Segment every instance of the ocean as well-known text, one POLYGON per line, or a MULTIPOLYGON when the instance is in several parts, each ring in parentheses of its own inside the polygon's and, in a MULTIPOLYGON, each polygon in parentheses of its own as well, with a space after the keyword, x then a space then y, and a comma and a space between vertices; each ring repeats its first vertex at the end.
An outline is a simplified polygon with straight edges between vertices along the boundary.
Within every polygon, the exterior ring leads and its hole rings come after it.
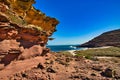
POLYGON ((52 51, 57 52, 62 51, 75 50, 81 50, 83 48, 76 48, 78 47, 75 47, 79 45, 48 45, 46 46, 52 50, 52 51))

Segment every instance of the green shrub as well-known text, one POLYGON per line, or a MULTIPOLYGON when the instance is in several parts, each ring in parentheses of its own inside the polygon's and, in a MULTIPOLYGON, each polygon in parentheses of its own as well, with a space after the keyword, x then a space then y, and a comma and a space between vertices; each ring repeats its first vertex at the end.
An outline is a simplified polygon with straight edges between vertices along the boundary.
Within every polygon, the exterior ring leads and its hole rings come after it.
POLYGON ((96 49, 91 49, 85 50, 75 51, 75 54, 78 56, 105 56, 116 57, 120 57, 120 48, 116 47, 109 47, 111 48, 107 48, 99 49, 100 48, 96 49))

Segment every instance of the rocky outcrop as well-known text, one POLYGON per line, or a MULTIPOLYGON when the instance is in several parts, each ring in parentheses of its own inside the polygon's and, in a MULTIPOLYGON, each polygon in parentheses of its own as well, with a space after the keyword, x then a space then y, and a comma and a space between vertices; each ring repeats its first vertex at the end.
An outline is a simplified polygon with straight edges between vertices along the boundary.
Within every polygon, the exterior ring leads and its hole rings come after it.
POLYGON ((49 52, 49 48, 48 50, 45 45, 47 44, 49 38, 56 30, 56 26, 59 22, 54 18, 49 17, 45 15, 45 14, 40 11, 36 9, 32 6, 35 2, 34 0, 0 0, 0 62, 4 64, 5 65, 7 65, 11 63, 11 61, 19 60, 23 60, 31 58, 38 56, 44 56, 49 52))
POLYGON ((106 32, 95 38, 91 40, 90 41, 83 44, 78 47, 96 47, 109 46, 113 46, 120 47, 120 29, 117 30, 113 30, 113 31, 106 32))

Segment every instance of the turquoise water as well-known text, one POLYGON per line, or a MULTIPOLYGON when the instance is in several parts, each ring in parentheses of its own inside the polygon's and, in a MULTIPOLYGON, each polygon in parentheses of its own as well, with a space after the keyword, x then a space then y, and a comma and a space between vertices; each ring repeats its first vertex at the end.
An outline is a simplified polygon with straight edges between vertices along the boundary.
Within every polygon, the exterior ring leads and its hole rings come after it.
POLYGON ((52 51, 57 52, 61 51, 74 50, 79 50, 83 48, 79 48, 75 47, 79 45, 48 45, 47 47, 51 49, 52 51))

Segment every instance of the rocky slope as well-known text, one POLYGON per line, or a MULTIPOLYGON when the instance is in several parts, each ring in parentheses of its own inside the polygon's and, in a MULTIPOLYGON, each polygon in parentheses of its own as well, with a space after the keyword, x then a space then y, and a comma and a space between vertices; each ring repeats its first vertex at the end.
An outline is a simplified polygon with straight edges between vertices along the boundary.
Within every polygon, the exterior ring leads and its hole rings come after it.
POLYGON ((113 31, 106 32, 95 38, 91 40, 90 41, 83 44, 78 47, 96 47, 109 46, 113 46, 120 47, 120 29, 117 30, 113 30, 113 31))
POLYGON ((39 60, 41 59, 37 57, 35 63, 32 62, 28 64, 26 62, 29 62, 26 60, 23 62, 25 63, 23 63, 19 61, 17 65, 14 67, 12 65, 8 67, 6 67, 6 70, 1 73, 0 74, 0 75, 4 76, 5 72, 7 73, 8 77, 4 78, 4 80, 6 79, 11 80, 119 80, 120 78, 120 66, 119 68, 120 63, 120 59, 108 58, 107 59, 103 58, 98 60, 92 60, 86 59, 82 57, 80 57, 68 55, 65 54, 65 55, 58 53, 52 53, 52 57, 51 55, 48 59, 47 57, 46 60, 42 61, 42 64, 39 60), (30 69, 26 69, 26 70, 22 67, 24 66, 21 66, 23 71, 15 73, 14 74, 12 72, 10 73, 10 69, 14 68, 16 70, 19 71, 20 68, 16 68, 16 67, 20 65, 24 65, 25 66, 30 69), (32 68, 27 67, 28 66, 30 66, 34 64, 38 64, 32 68), (10 75, 8 74, 12 74, 13 75, 10 75), (23 64, 26 63, 25 65, 23 64), (39 62, 41 63, 38 63, 39 62))

